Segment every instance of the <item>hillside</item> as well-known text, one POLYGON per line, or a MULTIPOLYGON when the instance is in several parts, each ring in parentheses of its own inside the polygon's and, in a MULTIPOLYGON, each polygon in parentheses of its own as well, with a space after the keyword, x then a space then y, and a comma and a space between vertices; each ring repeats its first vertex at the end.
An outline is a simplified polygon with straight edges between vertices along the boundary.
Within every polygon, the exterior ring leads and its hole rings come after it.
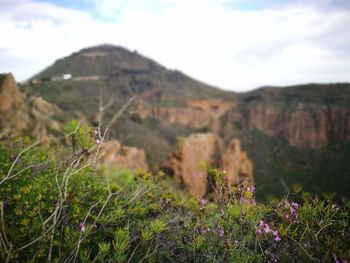
POLYGON ((229 171, 233 183, 248 182, 253 175, 259 200, 269 195, 281 195, 286 193, 293 184, 302 184, 307 191, 318 193, 335 192, 343 196, 350 196, 350 191, 345 187, 350 184, 349 167, 346 161, 349 155, 350 129, 350 84, 309 84, 284 88, 278 87, 265 87, 251 92, 239 94, 218 89, 195 80, 178 71, 170 70, 139 54, 123 48, 107 45, 103 45, 85 49, 59 60, 37 75, 33 77, 30 84, 20 87, 30 94, 38 94, 51 103, 56 104, 65 112, 76 118, 82 118, 95 125, 105 125, 127 102, 130 98, 134 98, 133 102, 114 124, 110 127, 110 138, 119 139, 124 144, 144 149, 151 169, 158 170, 161 166, 168 173, 178 177, 189 190, 200 181, 203 188, 195 191, 197 195, 210 194, 206 175, 193 178, 193 174, 201 174, 200 167, 196 164, 202 160, 185 157, 196 155, 206 159, 210 165, 219 166, 229 171), (98 109, 101 105, 108 105, 102 117, 98 109), (189 136, 196 133, 209 134, 205 136, 189 136))
MULTIPOLYGON (((135 103, 129 108, 127 113, 118 120, 118 124, 112 125, 111 136, 122 140, 127 144, 140 147, 145 149, 152 166, 156 166, 167 154, 171 149, 177 137, 188 135, 194 131, 184 125, 180 125, 176 122, 171 124, 159 119, 156 115, 169 116, 174 110, 181 118, 191 114, 196 118, 198 114, 203 119, 209 119, 206 115, 191 107, 186 113, 179 112, 178 107, 182 108, 190 100, 199 100, 216 99, 230 101, 235 100, 236 95, 231 92, 225 92, 195 80, 178 71, 169 70, 138 54, 119 47, 104 45, 85 49, 59 60, 39 74, 32 78, 32 83, 39 79, 41 84, 23 87, 31 94, 39 94, 45 99, 57 105, 62 109, 77 117, 84 116, 91 121, 96 120, 100 101, 105 105, 113 98, 113 102, 104 114, 104 123, 108 122, 114 113, 120 109, 132 96, 137 95, 135 103), (72 78, 65 80, 61 77, 66 74, 71 74, 72 78)), ((190 118, 184 122, 192 122, 190 118)))

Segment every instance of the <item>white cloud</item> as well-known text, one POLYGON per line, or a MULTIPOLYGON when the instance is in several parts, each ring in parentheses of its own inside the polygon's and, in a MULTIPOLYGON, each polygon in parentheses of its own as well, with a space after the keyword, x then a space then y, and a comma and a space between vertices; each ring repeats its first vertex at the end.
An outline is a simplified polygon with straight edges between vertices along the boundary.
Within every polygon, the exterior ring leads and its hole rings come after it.
POLYGON ((131 0, 127 1, 95 0, 84 0, 92 3, 101 18, 105 16, 106 20, 98 20, 90 13, 64 8, 48 3, 38 3, 28 0, 17 0, 22 4, 8 4, 6 8, 0 11, 0 35, 4 36, 0 42, 0 71, 12 70, 19 79, 27 78, 52 63, 54 59, 67 55, 84 47, 101 43, 112 43, 136 50, 171 68, 176 68, 198 79, 227 89, 244 90, 267 84, 283 85, 314 81, 315 82, 348 81, 348 72, 350 68, 350 55, 347 50, 350 43, 350 31, 347 26, 350 21, 350 12, 345 9, 326 12, 316 8, 290 5, 279 9, 249 10, 241 10, 221 4, 233 1, 197 0, 188 1, 182 0, 131 0))

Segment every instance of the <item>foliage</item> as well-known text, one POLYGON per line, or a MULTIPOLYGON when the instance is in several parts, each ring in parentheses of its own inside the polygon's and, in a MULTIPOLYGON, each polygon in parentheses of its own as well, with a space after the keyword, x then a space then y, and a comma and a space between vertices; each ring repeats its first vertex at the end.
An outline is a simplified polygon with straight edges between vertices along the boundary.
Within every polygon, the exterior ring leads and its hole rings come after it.
POLYGON ((350 259, 350 224, 349 219, 350 203, 343 201, 336 203, 331 196, 321 200, 301 191, 297 185, 294 192, 282 200, 273 200, 265 204, 256 204, 254 199, 255 187, 228 186, 223 171, 211 168, 207 169, 216 195, 210 200, 200 200, 184 198, 180 195, 169 193, 162 185, 162 176, 140 171, 134 173, 110 170, 110 181, 106 181, 107 168, 90 166, 90 159, 95 153, 96 148, 89 132, 79 131, 79 125, 73 123, 68 130, 76 142, 76 151, 70 156, 53 144, 50 148, 30 147, 31 143, 28 139, 16 139, 0 143, 0 194, 1 218, 0 261, 39 262, 201 262, 339 262, 350 259))

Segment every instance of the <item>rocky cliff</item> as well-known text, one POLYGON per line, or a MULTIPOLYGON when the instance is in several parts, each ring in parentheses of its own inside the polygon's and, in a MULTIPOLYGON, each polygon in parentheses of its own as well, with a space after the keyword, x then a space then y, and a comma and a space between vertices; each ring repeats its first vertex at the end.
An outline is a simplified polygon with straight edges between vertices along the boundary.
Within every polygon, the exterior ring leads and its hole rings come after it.
POLYGON ((206 133, 204 134, 194 134, 181 140, 175 149, 168 158, 163 165, 163 169, 168 173, 180 178, 183 184, 187 187, 189 192, 195 197, 200 198, 204 196, 208 190, 208 176, 205 167, 215 166, 216 167, 220 167, 224 170, 230 185, 236 184, 245 185, 254 185, 253 174, 253 167, 252 163, 247 156, 247 153, 242 150, 238 139, 233 139, 223 153, 219 152, 216 136, 212 133, 206 133))
POLYGON ((203 197, 206 193, 208 186, 207 172, 205 170, 205 165, 214 165, 215 161, 215 156, 216 150, 215 139, 214 134, 208 133, 206 134, 194 134, 186 138, 180 140, 176 148, 163 165, 165 171, 179 178, 191 194, 196 197, 199 198, 203 197))
POLYGON ((244 118, 242 120, 248 128, 255 128, 259 129, 270 136, 276 136, 284 138, 288 143, 301 149, 319 149, 326 146, 333 141, 350 142, 350 105, 346 98, 350 99, 349 92, 345 89, 343 95, 339 94, 334 94, 338 87, 331 87, 335 90, 325 90, 320 87, 320 93, 314 88, 305 86, 302 91, 300 87, 295 87, 287 88, 285 94, 280 91, 267 90, 256 91, 249 95, 245 94, 241 103, 241 106, 244 118), (305 89, 307 90, 314 89, 315 93, 310 95, 298 94, 298 91, 306 93, 305 89))
POLYGON ((249 186, 254 185, 253 170, 253 163, 248 157, 246 152, 242 150, 240 140, 236 138, 233 138, 225 150, 222 154, 221 161, 221 166, 227 176, 229 186, 230 185, 236 184, 240 185, 244 185, 249 186))
POLYGON ((31 96, 27 96, 26 94, 22 94, 18 87, 13 75, 10 73, 8 74, 0 74, 0 124, 1 136, 7 135, 11 133, 25 132, 28 133, 37 139, 47 143, 49 139, 49 134, 48 130, 52 131, 61 132, 63 124, 55 119, 55 117, 63 116, 63 112, 56 106, 35 95, 31 96))
POLYGON ((22 104, 22 99, 21 94, 18 88, 14 78, 12 74, 8 73, 9 74, 0 74, 0 110, 3 111, 15 110, 19 108, 22 104))
POLYGON ((289 144, 297 147, 301 149, 318 149, 328 145, 330 141, 335 140, 346 142, 350 142, 350 109, 340 107, 335 105, 304 104, 300 103, 293 111, 286 111, 282 106, 267 106, 263 104, 256 105, 247 109, 247 123, 250 128, 257 128, 271 136, 279 136, 285 138, 289 144))
POLYGON ((9 130, 13 129, 18 130, 23 130, 26 126, 27 118, 22 114, 23 110, 23 105, 24 107, 22 96, 20 92, 13 76, 10 72, 7 74, 0 74, 0 131, 1 131, 0 135, 2 136, 8 133, 9 130))

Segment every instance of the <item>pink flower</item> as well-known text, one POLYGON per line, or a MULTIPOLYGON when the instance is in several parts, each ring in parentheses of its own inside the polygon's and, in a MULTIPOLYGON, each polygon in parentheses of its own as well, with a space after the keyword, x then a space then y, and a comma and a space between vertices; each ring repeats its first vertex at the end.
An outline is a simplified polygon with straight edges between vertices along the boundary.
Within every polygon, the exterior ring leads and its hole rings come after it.
POLYGON ((282 241, 281 240, 280 236, 275 236, 274 239, 276 242, 282 241))
POLYGON ((206 199, 202 198, 199 200, 199 205, 203 207, 203 206, 207 205, 208 201, 206 199))
POLYGON ((96 144, 100 145, 98 144, 101 144, 101 140, 100 139, 96 139, 95 143, 96 141, 96 144))
POLYGON ((290 202, 286 201, 282 206, 281 208, 284 214, 283 217, 287 220, 292 223, 299 223, 298 218, 299 204, 298 204, 294 202, 290 202))
POLYGON ((248 188, 247 186, 247 191, 252 192, 250 193, 255 193, 256 188, 253 186, 249 186, 248 188))
POLYGON ((264 233, 268 233, 272 231, 269 225, 263 221, 260 221, 259 226, 260 230, 264 233))
POLYGON ((281 241, 281 238, 278 231, 276 230, 272 232, 274 237, 274 241, 278 242, 281 241))
POLYGON ((84 232, 86 229, 85 225, 82 221, 79 225, 79 228, 80 232, 84 232))
POLYGON ((264 233, 266 234, 271 233, 273 236, 274 241, 278 242, 282 240, 281 239, 279 232, 276 230, 271 229, 271 228, 268 224, 263 221, 260 221, 259 225, 256 231, 256 233, 260 235, 264 233))

